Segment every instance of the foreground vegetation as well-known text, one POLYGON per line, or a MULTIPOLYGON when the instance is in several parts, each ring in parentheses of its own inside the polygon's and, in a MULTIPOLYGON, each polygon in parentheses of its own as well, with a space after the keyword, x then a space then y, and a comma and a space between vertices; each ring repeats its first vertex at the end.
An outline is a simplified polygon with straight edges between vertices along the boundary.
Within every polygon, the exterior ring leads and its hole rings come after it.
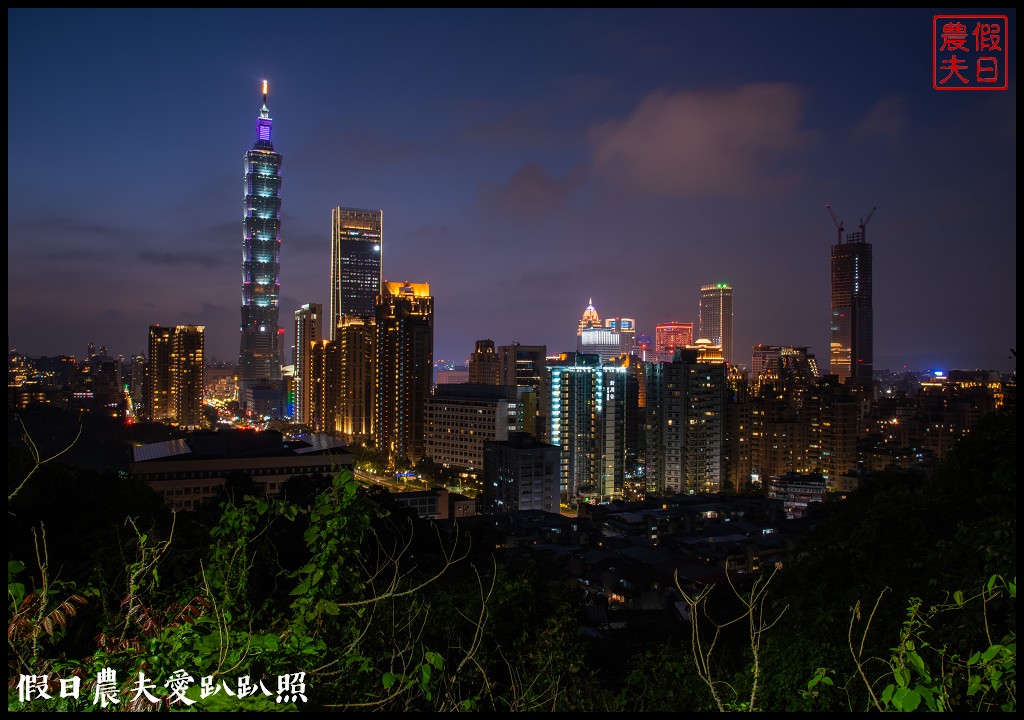
POLYGON ((1006 412, 986 418, 932 476, 885 475, 839 506, 802 545, 800 560, 749 587, 683 588, 694 622, 688 624, 654 612, 647 628, 591 639, 580 632, 585 608, 552 568, 509 562, 486 533, 439 529, 392 502, 386 493, 362 488, 344 471, 333 478, 296 478, 285 502, 247 496, 243 477, 215 504, 199 512, 172 515, 149 489, 109 471, 75 469, 21 442, 9 446, 8 588, 9 710, 112 710, 709 711, 1015 710, 1016 413, 1006 412))

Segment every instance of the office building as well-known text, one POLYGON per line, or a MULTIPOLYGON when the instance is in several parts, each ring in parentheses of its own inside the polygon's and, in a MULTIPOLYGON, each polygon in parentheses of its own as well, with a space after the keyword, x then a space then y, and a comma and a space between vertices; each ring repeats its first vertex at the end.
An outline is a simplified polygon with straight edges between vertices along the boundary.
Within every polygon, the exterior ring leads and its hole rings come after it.
POLYGON ((249 388, 258 385, 281 389, 281 341, 284 329, 279 327, 280 267, 280 197, 282 156, 274 150, 271 140, 272 123, 267 105, 267 81, 263 82, 263 104, 257 120, 257 138, 253 147, 245 154, 243 238, 243 266, 239 369, 240 398, 244 403, 249 388))
POLYGON ((331 227, 330 292, 329 338, 333 340, 337 338, 337 329, 343 316, 371 318, 375 316, 377 298, 381 293, 382 271, 382 210, 375 210, 338 207, 332 209, 331 227))
POLYGON ((655 349, 656 357, 648 360, 659 362, 671 362, 677 349, 685 348, 693 344, 693 322, 668 322, 656 325, 655 338, 655 349))
POLYGON ((655 360, 655 339, 646 334, 637 334, 634 339, 632 353, 635 356, 642 362, 650 362, 655 360))
POLYGON ((468 371, 468 383, 491 385, 498 385, 501 381, 500 377, 501 371, 499 358, 495 351, 494 341, 488 339, 476 341, 475 349, 469 360, 468 371))
POLYGON ((831 313, 830 336, 830 374, 838 376, 841 381, 871 386, 873 370, 872 245, 865 240, 865 227, 872 214, 862 221, 858 232, 849 233, 843 242, 843 229, 840 224, 836 243, 831 250, 831 313))
POLYGON ((699 307, 699 328, 697 340, 707 339, 714 345, 721 346, 725 362, 730 365, 734 364, 733 347, 733 288, 724 282, 702 286, 699 307))
POLYGON ((469 373, 468 366, 460 366, 449 368, 440 368, 434 371, 435 380, 435 384, 456 384, 469 382, 469 373))
POLYGON ((374 428, 376 449, 386 454, 392 467, 407 462, 415 465, 424 455, 426 401, 430 396, 433 366, 433 298, 427 283, 384 282, 376 311, 376 343, 377 387, 374 428))
POLYGON ((293 353, 295 409, 295 422, 311 426, 313 399, 311 344, 322 340, 322 305, 315 303, 307 303, 295 312, 295 343, 293 353))
POLYGON ((464 487, 476 487, 484 464, 484 442, 490 440, 505 441, 516 426, 517 387, 504 385, 467 383, 437 385, 426 404, 426 420, 425 453, 434 463, 458 470, 464 487))
POLYGON ((618 356, 628 355, 633 353, 636 342, 636 321, 632 318, 616 317, 614 318, 605 318, 604 323, 605 328, 618 334, 618 356))
POLYGON ((591 298, 577 327, 577 346, 576 350, 578 354, 597 354, 601 363, 614 359, 631 352, 635 335, 635 320, 628 318, 608 318, 602 323, 591 298))
POLYGON ((578 338, 584 329, 601 328, 601 323, 600 318, 594 306, 592 298, 591 297, 578 325, 577 334, 578 338))
POLYGON ((511 432, 507 440, 489 440, 484 443, 483 506, 487 513, 509 513, 522 510, 540 510, 550 513, 558 513, 560 509, 560 451, 558 447, 540 441, 530 434, 522 432, 511 432))
POLYGON ((203 374, 204 326, 165 326, 153 325, 149 329, 148 359, 146 369, 146 384, 145 417, 152 422, 162 423, 189 430, 205 426, 202 405, 204 385, 203 374))

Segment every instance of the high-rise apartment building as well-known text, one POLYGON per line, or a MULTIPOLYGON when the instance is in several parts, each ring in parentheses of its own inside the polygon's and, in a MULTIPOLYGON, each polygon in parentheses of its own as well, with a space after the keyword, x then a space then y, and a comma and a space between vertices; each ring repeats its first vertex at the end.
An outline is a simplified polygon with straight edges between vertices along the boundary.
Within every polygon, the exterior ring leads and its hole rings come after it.
POLYGON ((205 423, 202 410, 203 388, 203 374, 204 326, 162 326, 156 325, 149 328, 149 353, 146 372, 146 416, 150 421, 168 424, 185 429, 201 428, 205 423))
POLYGON ((342 317, 374 318, 376 311, 377 296, 381 294, 382 272, 382 210, 374 210, 337 207, 332 210, 331 225, 330 300, 329 336, 333 341, 337 336, 337 329, 342 317))
POLYGON ((501 384, 518 387, 517 418, 516 430, 529 433, 538 439, 543 439, 547 432, 548 402, 549 401, 546 345, 524 345, 515 343, 511 345, 502 345, 497 348, 500 366, 501 384))
POLYGON ((244 403, 249 389, 256 385, 280 386, 282 377, 281 360, 281 340, 284 330, 279 326, 280 266, 280 197, 282 156, 274 150, 271 140, 272 123, 267 105, 267 81, 263 82, 263 104, 257 120, 257 138, 255 144, 245 155, 243 236, 242 251, 243 267, 239 374, 240 396, 244 403))
POLYGON ((693 344, 693 322, 668 322, 656 325, 655 336, 655 347, 656 357, 649 360, 660 362, 671 362, 676 349, 685 348, 693 344))
POLYGON ((747 493, 751 487, 752 458, 751 453, 752 430, 751 425, 753 411, 749 389, 748 373, 737 366, 728 366, 726 380, 727 385, 722 462, 722 478, 720 491, 724 492, 747 493))
POLYGON ((392 466, 406 460, 415 465, 424 455, 426 401, 430 397, 433 365, 433 298, 427 283, 384 282, 376 311, 376 338, 377 392, 375 400, 375 440, 378 451, 386 453, 392 466))
POLYGON ((146 356, 139 354, 132 356, 130 363, 130 374, 129 395, 132 405, 131 410, 133 415, 137 417, 144 417, 147 415, 146 406, 146 356))
POLYGON ((340 346, 337 341, 315 340, 309 343, 308 350, 309 377, 306 384, 309 400, 306 424, 315 432, 328 434, 336 437, 340 435, 339 427, 341 414, 342 380, 343 367, 340 356, 340 346))
POLYGON ((699 307, 699 323, 698 340, 705 339, 710 340, 712 344, 721 346, 724 359, 730 365, 734 364, 733 349, 733 288, 724 282, 702 286, 699 307))
POLYGON ((561 495, 564 502, 600 502, 621 498, 627 466, 627 419, 629 406, 636 404, 636 396, 630 397, 627 388, 628 369, 623 366, 601 365, 599 357, 593 354, 563 353, 550 364, 550 443, 561 448, 561 495))
POLYGON ((646 438, 647 490, 659 494, 719 492, 722 482, 722 459, 725 434, 726 382, 726 366, 717 347, 699 339, 694 346, 676 351, 672 363, 649 363, 646 374, 647 390, 646 438))
POLYGON ((369 442, 373 437, 374 408, 377 391, 376 370, 376 319, 372 317, 343 316, 336 330, 336 339, 333 343, 337 348, 340 377, 338 421, 336 431, 349 442, 363 444, 369 442))
POLYGON ((312 426, 313 391, 312 378, 313 364, 310 350, 311 344, 322 340, 322 305, 317 303, 307 303, 295 312, 295 343, 293 355, 295 395, 295 421, 312 426))
POLYGON ((862 220, 858 232, 848 233, 843 243, 843 229, 840 225, 837 240, 831 251, 831 313, 830 336, 830 373, 839 377, 841 381, 868 385, 872 382, 873 368, 872 250, 872 245, 865 240, 866 220, 862 220))
POLYGON ((820 374, 814 354, 808 352, 809 347, 764 345, 760 344, 752 347, 752 358, 750 370, 750 377, 755 382, 765 372, 775 377, 779 377, 788 372, 802 378, 811 384, 819 378, 820 374))
POLYGON ((826 481, 830 490, 836 490, 841 477, 857 467, 857 444, 859 429, 859 386, 855 384, 839 385, 833 377, 825 377, 816 387, 816 394, 809 399, 810 434, 809 457, 817 459, 816 465, 826 481))

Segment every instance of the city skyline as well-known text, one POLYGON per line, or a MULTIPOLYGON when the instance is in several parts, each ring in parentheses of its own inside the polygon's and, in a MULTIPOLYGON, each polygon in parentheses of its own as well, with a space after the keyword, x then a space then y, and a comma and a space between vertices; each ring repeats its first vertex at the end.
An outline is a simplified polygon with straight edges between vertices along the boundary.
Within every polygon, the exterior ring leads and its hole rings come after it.
MULTIPOLYGON (((601 317, 635 317, 639 333, 651 335, 657 323, 697 321, 701 285, 723 282, 734 288, 734 357, 746 366, 753 344, 805 346, 820 359, 829 356, 829 255, 835 231, 831 210, 851 229, 872 212, 875 369, 1015 368, 1015 76, 1004 92, 944 93, 931 87, 932 11, 643 11, 185 11, 9 10, 9 346, 29 355, 80 355, 90 341, 127 357, 145 350, 150 325, 204 325, 207 356, 234 363, 238 355, 238 154, 252 145, 252 117, 261 81, 270 81, 276 151, 283 157, 279 312, 286 319, 308 302, 330 307, 331 212, 335 207, 378 208, 389 215, 383 281, 429 283, 435 306, 435 358, 465 363, 478 339, 546 346, 550 354, 574 349, 573 329, 590 298, 601 317), (277 41, 253 55, 248 40, 270 23, 277 41), (339 21, 349 26, 352 44, 340 50, 329 40, 339 21)), ((1016 49, 1011 29, 1007 50, 1012 73, 1016 49)), ((292 332, 286 323, 285 356, 291 358, 292 332)))

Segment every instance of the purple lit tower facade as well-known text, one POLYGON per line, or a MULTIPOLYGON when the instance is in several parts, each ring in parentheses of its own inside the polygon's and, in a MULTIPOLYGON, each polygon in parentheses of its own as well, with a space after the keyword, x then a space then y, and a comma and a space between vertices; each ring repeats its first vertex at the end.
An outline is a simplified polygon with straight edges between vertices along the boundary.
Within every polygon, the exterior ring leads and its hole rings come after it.
POLYGON ((267 82, 263 81, 263 104, 257 120, 257 141, 245 156, 243 239, 242 249, 243 269, 239 371, 239 389, 241 403, 246 404, 247 391, 256 386, 280 392, 282 377, 280 346, 284 329, 279 327, 280 265, 280 197, 282 156, 274 150, 271 140, 272 123, 267 105, 267 82))

